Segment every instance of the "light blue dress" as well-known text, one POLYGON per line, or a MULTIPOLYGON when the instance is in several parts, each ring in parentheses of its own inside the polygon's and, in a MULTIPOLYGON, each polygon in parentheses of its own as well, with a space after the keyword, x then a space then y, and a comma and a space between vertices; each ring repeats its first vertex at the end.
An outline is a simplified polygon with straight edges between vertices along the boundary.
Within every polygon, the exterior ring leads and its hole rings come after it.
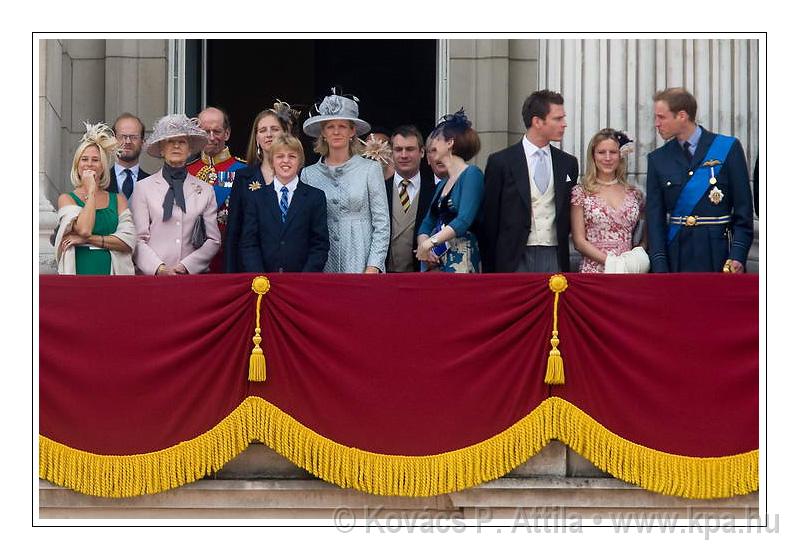
POLYGON ((385 273, 385 262, 390 239, 390 219, 385 185, 381 166, 377 162, 355 155, 342 165, 330 167, 321 160, 303 169, 300 177, 302 181, 325 192, 327 202, 330 249, 324 272, 362 273, 367 266, 375 267, 385 273))

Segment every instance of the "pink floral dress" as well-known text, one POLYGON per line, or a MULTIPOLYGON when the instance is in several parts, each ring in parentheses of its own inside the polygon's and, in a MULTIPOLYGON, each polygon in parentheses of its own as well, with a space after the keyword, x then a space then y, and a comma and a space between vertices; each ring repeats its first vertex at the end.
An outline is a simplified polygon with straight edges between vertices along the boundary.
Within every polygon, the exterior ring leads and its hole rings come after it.
MULTIPOLYGON (((600 250, 617 256, 632 249, 632 236, 639 219, 644 212, 644 198, 640 190, 634 187, 628 188, 620 208, 613 208, 609 203, 599 196, 585 191, 582 185, 578 184, 572 190, 571 205, 583 207, 586 238, 593 245, 600 250)), ((580 268, 580 273, 593 272, 604 273, 604 265, 583 256, 580 268)))

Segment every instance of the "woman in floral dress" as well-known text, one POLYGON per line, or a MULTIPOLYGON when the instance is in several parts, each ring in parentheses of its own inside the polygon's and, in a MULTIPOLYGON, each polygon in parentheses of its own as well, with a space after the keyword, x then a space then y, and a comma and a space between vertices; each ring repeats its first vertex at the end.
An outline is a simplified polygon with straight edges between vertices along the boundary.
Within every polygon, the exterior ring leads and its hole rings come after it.
POLYGON ((571 201, 571 224, 574 246, 583 256, 579 272, 604 272, 607 256, 612 255, 617 257, 633 249, 633 233, 644 211, 644 197, 640 190, 626 181, 626 155, 633 150, 633 142, 624 133, 610 128, 604 128, 594 135, 588 146, 586 170, 583 183, 574 186, 571 201))

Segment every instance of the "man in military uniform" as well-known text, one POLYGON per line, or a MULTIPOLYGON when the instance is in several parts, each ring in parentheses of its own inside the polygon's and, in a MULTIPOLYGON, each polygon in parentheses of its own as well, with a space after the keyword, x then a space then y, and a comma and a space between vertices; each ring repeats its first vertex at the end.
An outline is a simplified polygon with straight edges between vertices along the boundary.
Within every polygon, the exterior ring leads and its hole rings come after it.
POLYGON ((669 88, 654 95, 655 126, 660 136, 668 142, 648 155, 646 211, 650 259, 652 272, 743 272, 753 237, 752 198, 744 152, 737 138, 713 133, 697 125, 695 121, 697 106, 695 98, 684 88, 669 88))
MULTIPOLYGON (((207 107, 198 115, 199 125, 208 135, 208 141, 205 147, 197 159, 187 165, 188 173, 208 183, 214 187, 218 209, 217 220, 223 240, 223 247, 225 238, 228 212, 228 202, 236 171, 246 166, 245 161, 232 156, 226 144, 230 137, 231 132, 229 118, 225 112, 215 107, 207 107)), ((210 272, 218 273, 225 272, 223 251, 220 250, 210 265, 210 272)))

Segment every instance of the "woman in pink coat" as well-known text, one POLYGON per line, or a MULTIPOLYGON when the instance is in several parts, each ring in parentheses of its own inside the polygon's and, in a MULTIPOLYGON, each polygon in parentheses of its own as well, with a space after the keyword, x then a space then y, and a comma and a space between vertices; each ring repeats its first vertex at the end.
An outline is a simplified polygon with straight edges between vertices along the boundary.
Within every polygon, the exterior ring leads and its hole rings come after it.
POLYGON ((216 219, 216 203, 213 187, 186 172, 186 162, 190 154, 200 151, 207 143, 207 135, 194 121, 179 113, 162 117, 156 124, 147 144, 147 153, 154 157, 163 157, 164 164, 161 170, 137 183, 130 204, 137 235, 134 262, 139 273, 150 275, 194 274, 205 272, 220 246, 220 234, 216 219))

